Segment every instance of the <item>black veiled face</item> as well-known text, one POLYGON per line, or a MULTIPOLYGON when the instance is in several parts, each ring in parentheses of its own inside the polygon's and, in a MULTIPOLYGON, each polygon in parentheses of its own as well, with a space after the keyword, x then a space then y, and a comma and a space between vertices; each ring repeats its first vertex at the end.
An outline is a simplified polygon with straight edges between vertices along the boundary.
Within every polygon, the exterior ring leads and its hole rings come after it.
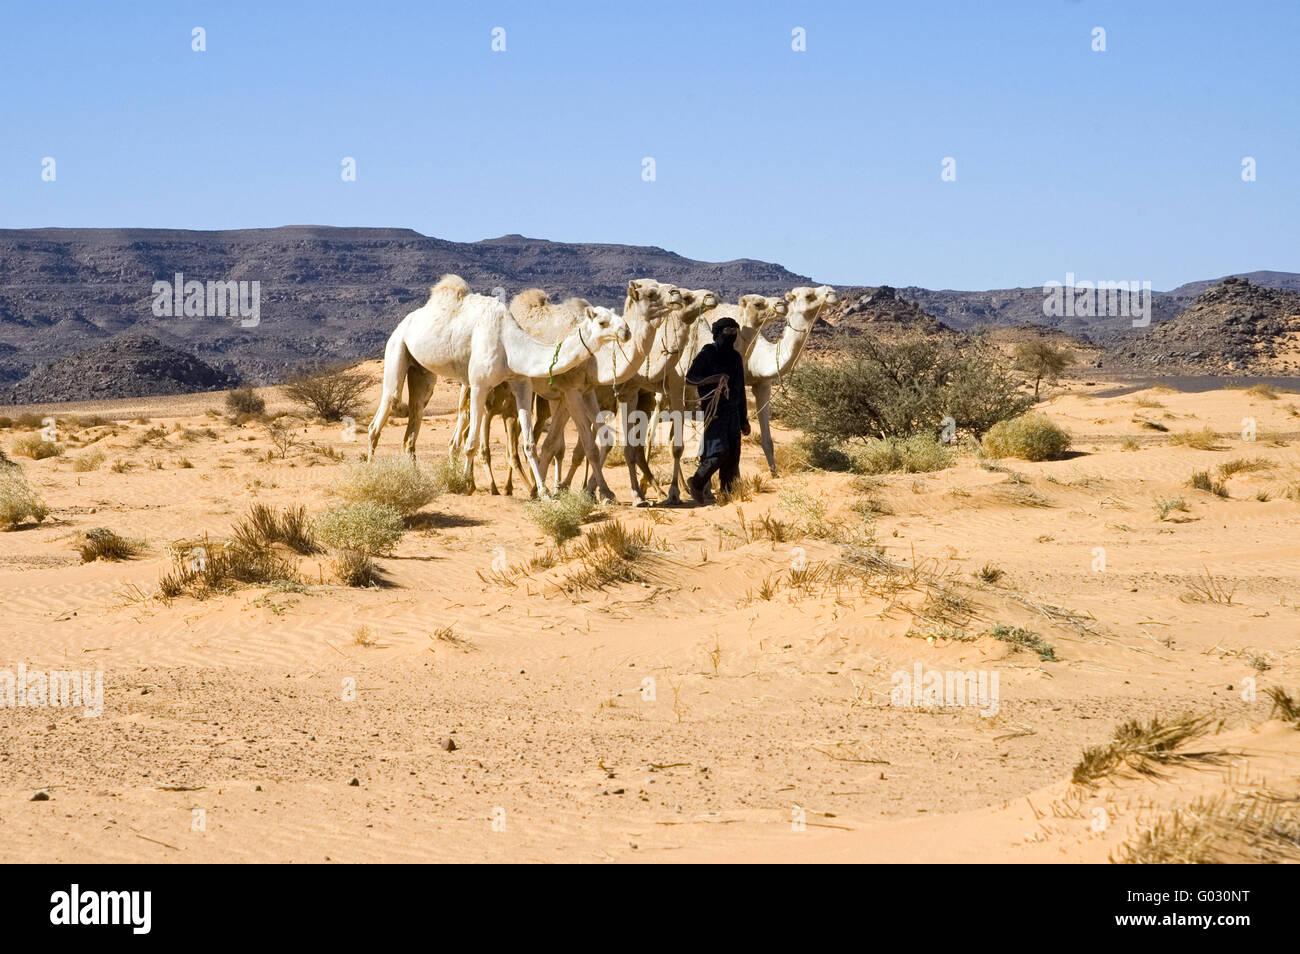
POLYGON ((725 351, 732 350, 736 340, 737 328, 724 328, 714 334, 714 342, 721 350, 725 351))

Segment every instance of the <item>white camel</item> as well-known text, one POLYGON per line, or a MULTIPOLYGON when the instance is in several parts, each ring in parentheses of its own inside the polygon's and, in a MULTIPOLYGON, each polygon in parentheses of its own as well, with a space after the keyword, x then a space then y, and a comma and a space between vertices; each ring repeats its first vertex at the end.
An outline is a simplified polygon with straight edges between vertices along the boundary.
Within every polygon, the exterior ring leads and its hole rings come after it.
POLYGON ((760 441, 772 476, 778 476, 770 427, 770 403, 773 385, 786 379, 801 355, 810 333, 822 309, 839 301, 833 288, 824 285, 816 288, 799 286, 787 293, 788 315, 785 326, 779 339, 773 342, 759 333, 746 360, 746 381, 754 397, 760 428, 760 441))
MULTIPOLYGON (((625 298, 623 317, 632 333, 628 345, 612 344, 596 350, 594 359, 546 382, 533 381, 534 391, 551 404, 552 417, 546 436, 538 450, 538 458, 544 474, 552 458, 556 460, 556 488, 564 486, 559 473, 564 444, 564 427, 569 418, 574 421, 580 446, 591 466, 591 475, 586 489, 594 495, 616 499, 603 474, 603 456, 595 438, 595 421, 599 409, 593 391, 602 384, 611 385, 627 380, 643 363, 654 341, 657 329, 668 314, 681 306, 681 294, 676 288, 649 278, 630 281, 625 298)), ((548 330, 539 324, 535 335, 556 333, 557 329, 548 330)), ((520 324, 527 328, 526 318, 520 317, 520 324)), ((512 312, 519 315, 512 302, 512 312)))
POLYGON ((571 369, 590 359, 594 349, 629 335, 626 324, 607 315, 588 314, 570 333, 552 346, 537 342, 520 327, 504 304, 495 298, 471 293, 466 282, 457 275, 445 275, 431 290, 428 302, 404 316, 386 344, 382 395, 369 431, 369 456, 373 457, 381 432, 408 378, 419 393, 408 393, 409 418, 403 447, 413 458, 423 410, 438 374, 458 380, 470 387, 469 432, 465 449, 467 480, 472 491, 474 483, 474 461, 480 442, 480 425, 488 392, 499 383, 508 381, 515 396, 526 458, 540 489, 544 490, 533 446, 531 416, 531 380, 571 369), (409 376, 412 368, 423 371, 409 376))
POLYGON ((787 303, 783 298, 744 294, 735 305, 725 304, 717 306, 707 321, 697 321, 690 326, 688 338, 674 362, 668 365, 661 377, 637 381, 642 390, 651 392, 656 398, 656 418, 666 403, 673 428, 672 440, 673 472, 670 488, 664 502, 669 505, 680 503, 681 463, 685 445, 684 424, 688 397, 693 400, 695 389, 685 384, 685 376, 694 360, 705 345, 711 342, 711 324, 724 317, 732 317, 740 326, 735 346, 746 360, 759 337, 762 326, 787 313, 787 303))
MULTIPOLYGON (((656 483, 646 458, 648 443, 658 422, 655 405, 656 389, 677 361, 691 339, 693 325, 703 316, 719 306, 720 298, 708 289, 679 289, 682 305, 673 309, 657 330, 647 357, 637 373, 615 386, 603 386, 596 389, 597 401, 606 420, 616 415, 633 497, 633 506, 645 506, 643 481, 636 475, 639 469, 648 485, 656 483)), ((571 480, 578 461, 575 451, 565 483, 571 480)), ((609 441, 602 443, 602 461, 609 449, 609 441)))

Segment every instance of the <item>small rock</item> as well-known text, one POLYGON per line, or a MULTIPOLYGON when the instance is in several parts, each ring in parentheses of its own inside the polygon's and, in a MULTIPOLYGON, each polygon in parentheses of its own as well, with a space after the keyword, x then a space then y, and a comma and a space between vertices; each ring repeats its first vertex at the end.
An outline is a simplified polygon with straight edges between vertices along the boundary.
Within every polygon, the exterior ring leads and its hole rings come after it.
POLYGON ((457 750, 458 746, 452 738, 448 737, 441 744, 441 748, 449 752, 457 750))
POLYGON ((358 787, 360 784, 359 779, 354 776, 348 784, 349 786, 358 787))
POLYGON ((50 800, 50 796, 47 791, 42 790, 37 792, 31 797, 30 801, 46 801, 50 800))

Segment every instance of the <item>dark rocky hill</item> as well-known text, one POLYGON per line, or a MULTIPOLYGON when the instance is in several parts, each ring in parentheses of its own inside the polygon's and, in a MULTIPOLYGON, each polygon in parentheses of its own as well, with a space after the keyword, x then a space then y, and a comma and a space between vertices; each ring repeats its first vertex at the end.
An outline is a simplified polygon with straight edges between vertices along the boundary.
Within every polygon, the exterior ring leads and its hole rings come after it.
POLYGON ((377 357, 397 320, 427 297, 428 288, 444 272, 457 272, 484 294, 499 286, 509 294, 537 285, 557 296, 580 295, 598 304, 621 306, 628 279, 652 276, 691 287, 709 287, 730 299, 747 292, 775 294, 811 281, 776 265, 745 259, 721 263, 697 262, 655 247, 555 243, 512 235, 475 243, 447 242, 408 230, 294 226, 274 229, 206 232, 152 229, 66 229, 0 230, 0 388, 21 380, 38 367, 126 331, 142 332, 228 373, 262 384, 278 380, 300 363, 377 357), (253 328, 227 317, 156 317, 152 310, 154 281, 173 281, 176 272, 198 282, 259 281, 261 322, 253 328))
POLYGON ((230 388, 236 383, 231 377, 191 355, 168 346, 151 336, 140 334, 126 334, 87 350, 54 361, 37 369, 11 389, 6 397, 8 403, 21 404, 51 403, 108 398, 126 395, 140 397, 179 394, 230 388))
POLYGON ((1136 329, 1110 343, 1097 367, 1111 371, 1180 374, 1226 374, 1285 375, 1300 374, 1300 292, 1260 287, 1241 277, 1227 277, 1219 284, 1208 286, 1188 308, 1168 321, 1143 329, 1136 329))

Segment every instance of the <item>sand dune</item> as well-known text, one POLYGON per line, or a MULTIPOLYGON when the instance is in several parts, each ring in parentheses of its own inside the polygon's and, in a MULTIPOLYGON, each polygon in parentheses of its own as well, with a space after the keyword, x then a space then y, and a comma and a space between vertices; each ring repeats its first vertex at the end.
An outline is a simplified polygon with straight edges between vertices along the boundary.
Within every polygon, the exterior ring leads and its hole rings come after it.
MULTIPOLYGON (((1268 686, 1300 688, 1296 641, 1300 574, 1300 398, 1226 389, 1187 394, 1148 390, 1100 399, 1104 382, 1064 388, 1042 408, 1076 436, 1071 460, 986 466, 967 453, 948 471, 865 478, 811 471, 772 479, 750 501, 696 510, 608 510, 600 519, 652 525, 668 546, 652 580, 572 596, 557 586, 566 568, 536 572, 509 586, 483 581, 497 553, 515 565, 546 549, 518 498, 443 495, 381 566, 389 586, 361 590, 333 583, 325 557, 301 557, 302 592, 251 587, 205 600, 150 600, 174 540, 221 539, 252 502, 325 509, 341 461, 362 451, 335 425, 300 423, 298 449, 277 458, 261 425, 226 423, 214 394, 77 406, 117 424, 71 428, 64 456, 21 463, 52 514, 41 525, 0 534, 0 668, 103 670, 103 715, 53 707, 0 709, 2 859, 6 861, 912 861, 1103 862, 1163 812, 1201 796, 1263 786, 1296 793, 1300 732, 1269 718, 1268 686), (1120 720, 1189 709, 1223 720, 1216 763, 1173 766, 1159 777, 1117 777, 1085 790, 1067 780, 1084 747, 1104 742, 1120 720), (873 534, 887 556, 921 582, 891 589, 850 579, 797 586, 791 570, 829 567, 842 557, 835 541, 750 539, 742 524, 769 515, 794 524, 791 490, 825 501, 840 530, 873 534), (999 708, 891 706, 892 674, 922 668, 998 674, 999 708), (74 547, 86 530, 100 525, 146 542, 139 559, 81 564, 74 547), (1244 456, 1267 466, 1227 477, 1227 499, 1187 487, 1188 475, 1244 456), (1032 630, 1054 649, 1056 662, 986 634, 996 624, 1032 630), (1220 451, 1171 445, 1168 434, 1208 427, 1221 434, 1220 451), (1205 573, 1232 593, 1231 603, 1197 601, 1193 587, 1205 573), (72 461, 98 448, 106 457, 97 470, 75 471, 72 461), (1175 496, 1188 508, 1157 518, 1153 501, 1175 496), (1242 440, 1243 418, 1254 418, 1261 440, 1242 440), (976 576, 986 564, 1003 572, 991 583, 976 576), (1109 823, 1094 831, 1097 806, 1109 823)), ((441 384, 420 440, 422 462, 445 454, 456 393, 441 384)), ((609 467, 609 484, 627 500, 625 470, 609 467)), ((759 470, 762 452, 746 444, 743 472, 759 470)), ((381 451, 398 452, 402 428, 389 426, 381 451)))

